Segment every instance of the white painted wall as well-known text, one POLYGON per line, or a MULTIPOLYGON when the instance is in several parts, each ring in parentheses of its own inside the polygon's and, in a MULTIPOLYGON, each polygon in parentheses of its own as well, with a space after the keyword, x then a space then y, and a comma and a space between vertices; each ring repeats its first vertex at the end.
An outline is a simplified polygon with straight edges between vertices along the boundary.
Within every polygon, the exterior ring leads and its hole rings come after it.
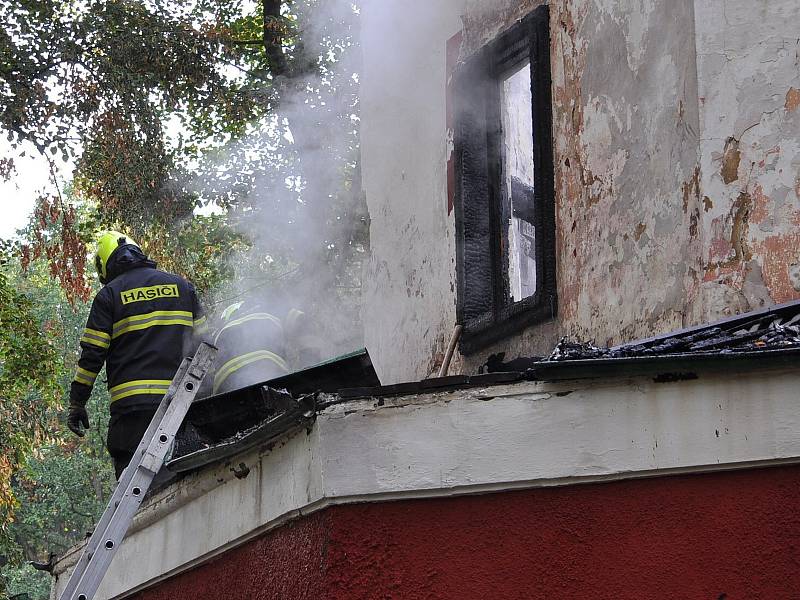
POLYGON ((361 95, 363 183, 371 220, 370 235, 371 257, 364 276, 364 305, 365 343, 374 359, 381 382, 423 379, 434 369, 434 355, 442 352, 455 321, 454 272, 455 250, 453 220, 447 213, 446 182, 446 40, 461 29, 462 0, 369 0, 362 9, 363 70, 361 95))
MULTIPOLYGON (((289 519, 334 504, 402 498, 445 496, 608 480, 800 462, 800 415, 796 407, 797 373, 786 371, 703 377, 699 380, 662 384, 646 380, 550 384, 526 383, 436 394, 384 399, 383 406, 370 399, 332 407, 320 415, 310 435, 303 431, 268 453, 252 452, 235 458, 231 464, 245 463, 251 470, 245 479, 234 479, 230 463, 209 467, 156 496, 143 507, 113 563, 97 596, 98 600, 118 597, 198 564, 289 519)), ((56 592, 62 589, 76 552, 58 562, 56 592)))

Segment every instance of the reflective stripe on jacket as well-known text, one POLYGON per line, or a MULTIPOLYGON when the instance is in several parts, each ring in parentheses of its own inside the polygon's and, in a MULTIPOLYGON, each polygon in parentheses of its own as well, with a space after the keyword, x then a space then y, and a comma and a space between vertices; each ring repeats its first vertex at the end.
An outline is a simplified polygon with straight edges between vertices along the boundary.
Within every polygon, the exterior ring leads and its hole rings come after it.
POLYGON ((266 312, 254 312, 233 320, 224 325, 215 336, 214 344, 219 349, 212 393, 221 393, 270 379, 288 373, 289 369, 284 357, 285 347, 283 327, 280 319, 266 312))

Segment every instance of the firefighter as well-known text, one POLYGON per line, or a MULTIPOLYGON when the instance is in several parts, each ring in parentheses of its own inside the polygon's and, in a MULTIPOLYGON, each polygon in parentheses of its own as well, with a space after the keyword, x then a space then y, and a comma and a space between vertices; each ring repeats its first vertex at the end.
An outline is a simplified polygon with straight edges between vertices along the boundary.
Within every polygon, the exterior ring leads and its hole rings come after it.
POLYGON ((321 356, 321 340, 310 331, 310 322, 302 311, 293 308, 282 320, 257 305, 238 302, 227 307, 221 314, 223 324, 215 336, 214 343, 219 349, 214 376, 212 394, 222 393, 272 379, 318 362, 321 356))
POLYGON ((70 405, 67 423, 70 430, 80 437, 84 435, 83 428, 89 428, 86 404, 101 367, 105 363, 111 415, 108 429, 107 448, 113 460, 117 480, 129 462, 183 358, 193 353, 195 341, 207 329, 206 320, 192 285, 179 276, 159 270, 132 239, 120 232, 111 231, 100 234, 96 250, 95 265, 103 287, 94 298, 86 326, 80 341, 81 353, 76 374, 70 390, 70 405))

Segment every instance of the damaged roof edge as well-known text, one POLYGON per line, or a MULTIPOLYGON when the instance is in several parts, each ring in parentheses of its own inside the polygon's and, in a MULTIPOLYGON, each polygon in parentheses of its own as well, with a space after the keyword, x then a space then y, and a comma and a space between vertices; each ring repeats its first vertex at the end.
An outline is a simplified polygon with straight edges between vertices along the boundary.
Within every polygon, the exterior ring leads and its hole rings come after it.
POLYGON ((555 380, 647 375, 654 375, 664 381, 677 378, 696 377, 698 371, 724 371, 734 369, 790 368, 797 366, 800 355, 800 300, 786 303, 683 329, 607 348, 597 348, 588 344, 575 344, 563 339, 549 358, 531 365, 526 374, 538 380, 555 380))
POLYGON ((312 423, 316 413, 336 404, 343 404, 362 398, 379 398, 431 393, 515 383, 527 380, 542 381, 651 377, 658 383, 698 378, 699 373, 798 368, 800 356, 800 300, 765 309, 754 311, 712 323, 688 328, 610 348, 561 342, 548 360, 517 360, 504 371, 473 375, 459 375, 381 386, 365 349, 298 373, 204 400, 193 408, 194 424, 213 438, 214 443, 176 453, 168 463, 170 470, 183 472, 230 457, 258 445, 267 445, 283 435, 312 423), (325 393, 316 401, 319 391, 325 393))
POLYGON ((737 327, 751 321, 769 316, 780 317, 793 316, 800 311, 800 300, 797 300, 757 310, 739 314, 712 322, 689 327, 646 338, 641 339, 611 347, 609 350, 614 351, 620 350, 628 346, 653 344, 670 338, 691 335, 715 327, 728 329, 737 327))
POLYGON ((774 350, 763 350, 726 354, 718 352, 674 354, 628 357, 596 358, 537 363, 526 374, 527 378, 542 381, 559 381, 572 379, 633 377, 640 376, 652 376, 656 381, 663 382, 697 378, 699 373, 725 372, 734 369, 738 372, 752 370, 797 368, 800 363, 800 347, 774 350))
POLYGON ((235 456, 260 445, 267 447, 278 440, 304 427, 311 426, 316 416, 315 398, 313 394, 306 395, 296 399, 286 392, 267 388, 270 397, 274 399, 280 397, 278 409, 274 416, 257 423, 253 426, 215 444, 201 447, 187 453, 170 457, 165 466, 171 471, 179 473, 191 470, 235 456))

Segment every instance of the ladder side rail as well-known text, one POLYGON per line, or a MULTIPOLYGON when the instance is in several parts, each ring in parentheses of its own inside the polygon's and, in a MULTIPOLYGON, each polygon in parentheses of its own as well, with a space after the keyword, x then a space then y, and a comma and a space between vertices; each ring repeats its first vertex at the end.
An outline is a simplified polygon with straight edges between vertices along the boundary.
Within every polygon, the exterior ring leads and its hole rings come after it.
POLYGON ((157 428, 189 367, 191 359, 186 357, 182 362, 171 383, 170 387, 162 400, 134 454, 130 464, 123 472, 108 504, 93 532, 71 574, 67 585, 62 593, 62 598, 68 598, 72 596, 91 558, 102 542, 107 528, 125 494, 130 482, 134 475, 137 466, 141 461, 145 451, 153 438, 157 428))
POLYGON ((154 431, 149 444, 141 455, 137 456, 137 463, 131 465, 125 470, 129 472, 127 480, 128 485, 123 488, 123 496, 105 528, 96 530, 99 535, 94 553, 88 554, 88 560, 84 571, 76 576, 74 589, 69 589, 70 595, 62 594, 61 598, 65 600, 87 600, 93 596, 97 589, 139 506, 151 483, 161 466, 168 450, 199 387, 199 383, 190 383, 192 376, 201 380, 205 372, 201 371, 199 379, 190 365, 174 397, 159 421, 155 418, 150 422, 154 431), (119 537, 111 538, 112 532, 119 537))
POLYGON ((100 539, 100 545, 90 557, 87 565, 80 577, 76 578, 75 589, 71 591, 70 595, 63 593, 60 600, 89 600, 93 597, 102 580, 138 509, 147 490, 155 477, 153 473, 140 465, 134 472, 123 499, 100 539))
POLYGON ((126 468, 109 505, 94 532, 60 597, 63 600, 87 600, 93 597, 107 570, 153 480, 160 469, 183 421, 216 354, 216 348, 203 342, 193 359, 185 359, 172 382, 135 453, 133 462, 126 468))
POLYGON ((76 588, 70 600, 87 600, 93 597, 101 582, 117 550, 121 546, 126 533, 143 499, 162 464, 196 392, 189 394, 177 394, 145 455, 145 460, 136 467, 125 491, 124 497, 104 533, 102 544, 91 558, 89 564, 76 588))

